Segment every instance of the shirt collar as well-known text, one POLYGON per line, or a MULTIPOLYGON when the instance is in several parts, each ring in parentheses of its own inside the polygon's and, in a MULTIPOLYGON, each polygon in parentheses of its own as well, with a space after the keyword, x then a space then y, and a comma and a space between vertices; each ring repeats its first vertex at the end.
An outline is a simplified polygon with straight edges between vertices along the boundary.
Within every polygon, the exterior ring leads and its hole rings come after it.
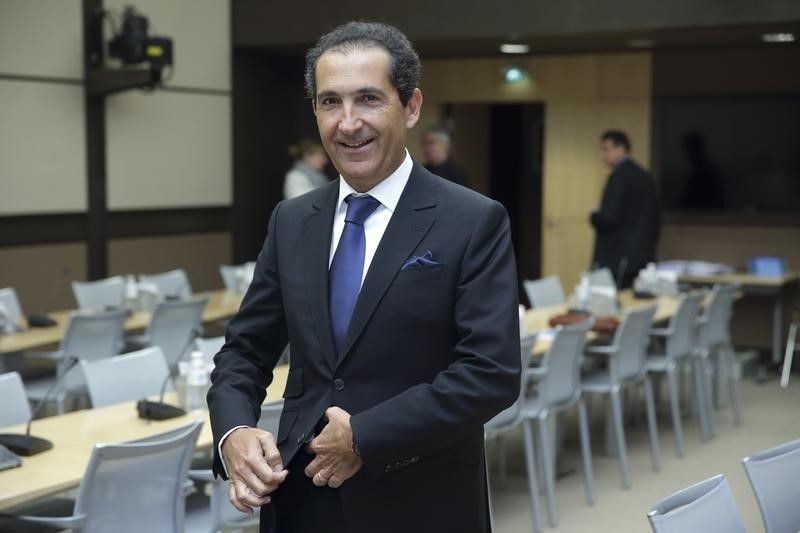
MULTIPOLYGON (((393 213, 396 207, 402 193, 409 179, 414 164, 406 148, 405 153, 405 158, 398 168, 390 175, 364 194, 368 194, 376 199, 387 209, 393 213)), ((340 174, 339 185, 339 194, 337 204, 337 212, 339 212, 344 208, 346 210, 344 199, 350 194, 361 195, 347 183, 345 179, 340 174)))

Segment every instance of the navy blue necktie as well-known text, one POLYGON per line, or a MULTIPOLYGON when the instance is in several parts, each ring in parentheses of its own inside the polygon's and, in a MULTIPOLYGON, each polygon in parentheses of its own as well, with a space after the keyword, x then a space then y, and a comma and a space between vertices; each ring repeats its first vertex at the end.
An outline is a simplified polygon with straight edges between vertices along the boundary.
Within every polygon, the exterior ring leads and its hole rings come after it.
POLYGON ((344 198, 348 205, 345 221, 345 225, 329 270, 329 302, 332 332, 338 356, 341 352, 347 331, 360 289, 365 259, 365 237, 364 222, 379 206, 380 202, 371 196, 356 196, 352 194, 344 198))

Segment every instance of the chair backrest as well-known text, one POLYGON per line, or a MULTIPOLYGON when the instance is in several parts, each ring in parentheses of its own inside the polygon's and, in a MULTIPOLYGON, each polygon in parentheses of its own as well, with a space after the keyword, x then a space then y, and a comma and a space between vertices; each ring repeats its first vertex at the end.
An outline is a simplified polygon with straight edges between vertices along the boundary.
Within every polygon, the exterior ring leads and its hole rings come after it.
POLYGON ((519 395, 513 404, 503 411, 499 413, 485 424, 485 429, 486 433, 490 433, 501 432, 514 427, 522 420, 523 412, 522 407, 524 403, 526 383, 525 370, 529 365, 533 347, 537 338, 536 334, 531 334, 525 336, 520 339, 520 344, 521 370, 519 395))
POLYGON ((242 266, 234 265, 220 265, 219 268, 221 278, 222 278, 225 289, 229 291, 238 291, 238 277, 243 270, 242 266))
POLYGON ((203 357, 207 364, 214 364, 213 358, 221 349, 225 342, 225 336, 217 336, 219 337, 205 338, 197 338, 196 343, 197 349, 203 353, 203 357))
POLYGON ((800 440, 795 440, 750 456, 742 460, 745 470, 759 505, 766 532, 773 533, 792 531, 800 531, 800 505, 798 505, 798 481, 800 477, 800 440))
POLYGON ((729 341, 729 324, 732 316, 733 306, 737 289, 736 285, 715 285, 711 292, 710 301, 706 307, 703 314, 703 320, 698 332, 698 342, 701 347, 705 348, 709 348, 729 341))
POLYGON ((31 416, 31 411, 22 380, 18 372, 8 372, 10 373, 0 374, 0 411, 0 427, 26 423, 28 422, 31 416))
POLYGON ((715 533, 745 533, 745 528, 739 510, 725 476, 718 475, 677 492, 655 504, 647 515, 654 533, 681 533, 692 532, 715 533))
POLYGON ((617 285, 613 274, 609 268, 603 267, 590 272, 590 283, 591 287, 608 287, 616 289, 617 285))
POLYGON ((532 307, 542 307, 561 304, 565 303, 566 299, 559 277, 553 275, 535 280, 523 280, 523 286, 529 301, 532 307))
POLYGON ((15 323, 21 319, 23 315, 20 303, 16 292, 14 288, 9 287, 0 289, 0 312, 5 316, 0 316, 0 325, 5 320, 15 323))
POLYGON ((175 298, 189 298, 192 293, 191 285, 184 269, 176 269, 174 270, 151 275, 141 274, 139 277, 140 282, 144 284, 151 284, 157 288, 161 297, 166 299, 175 298))
POLYGON ((123 308, 125 301, 125 290, 126 286, 125 279, 121 275, 95 281, 82 282, 78 281, 72 281, 72 289, 79 309, 86 310, 93 310, 109 308, 123 308))
POLYGON ((554 406, 569 403, 577 399, 580 395, 580 371, 582 355, 586 340, 586 336, 593 323, 593 319, 588 319, 573 325, 557 328, 551 345, 545 354, 541 364, 547 373, 539 385, 540 397, 545 406, 554 406))
POLYGON ((99 444, 95 446, 81 483, 75 505, 74 514, 86 514, 86 519, 82 533, 113 531, 153 531, 182 533, 184 529, 184 513, 183 488, 194 447, 202 425, 202 421, 197 421, 178 432, 171 432, 161 439, 157 437, 135 443, 117 444, 99 444))
MULTIPOLYGON (((124 310, 119 309, 90 315, 77 313, 72 313, 64 336, 61 343, 60 348, 65 357, 75 356, 81 360, 92 361, 110 357, 118 354, 122 344, 126 314, 124 310)), ((71 369, 69 375, 65 380, 64 387, 67 390, 73 390, 84 384, 80 370, 76 367, 71 369)))
POLYGON ((163 301, 157 305, 147 329, 147 332, 151 345, 160 347, 171 370, 176 368, 178 360, 188 348, 187 344, 200 328, 202 321, 202 314, 208 299, 207 295, 189 300, 181 301, 163 301))
POLYGON ((689 355, 694 347, 696 338, 696 324, 704 294, 699 292, 682 295, 677 309, 670 321, 670 329, 672 329, 672 333, 666 340, 666 356, 672 358, 681 358, 689 355))
POLYGON ((158 395, 169 373, 169 369, 160 348, 156 347, 150 347, 141 350, 96 361, 81 361, 81 365, 88 391, 93 407, 99 407, 142 398, 148 396, 158 395))
POLYGON ((615 332, 613 344, 618 347, 617 353, 610 361, 610 375, 613 380, 622 382, 640 377, 645 369, 646 353, 652 321, 656 309, 655 305, 640 309, 628 311, 615 332))

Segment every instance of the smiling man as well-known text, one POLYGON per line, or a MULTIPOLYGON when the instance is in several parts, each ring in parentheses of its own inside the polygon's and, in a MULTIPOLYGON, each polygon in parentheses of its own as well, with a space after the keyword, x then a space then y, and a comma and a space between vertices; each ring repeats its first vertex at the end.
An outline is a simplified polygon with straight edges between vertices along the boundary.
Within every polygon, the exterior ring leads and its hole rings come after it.
POLYGON ((338 181, 277 205, 270 219, 268 237, 259 256, 254 279, 240 309, 228 326, 227 342, 217 356, 208 400, 216 446, 215 472, 229 478, 231 503, 244 513, 262 505, 261 530, 294 533, 488 532, 483 424, 514 401, 519 391, 520 362, 515 263, 507 215, 500 204, 430 173, 411 159, 406 149, 407 131, 418 122, 423 98, 419 88, 420 62, 411 44, 399 30, 379 23, 351 22, 325 34, 306 56, 306 82, 323 144, 340 175, 338 181), (274 366, 287 342, 291 343, 291 359, 278 435, 254 429, 274 366))

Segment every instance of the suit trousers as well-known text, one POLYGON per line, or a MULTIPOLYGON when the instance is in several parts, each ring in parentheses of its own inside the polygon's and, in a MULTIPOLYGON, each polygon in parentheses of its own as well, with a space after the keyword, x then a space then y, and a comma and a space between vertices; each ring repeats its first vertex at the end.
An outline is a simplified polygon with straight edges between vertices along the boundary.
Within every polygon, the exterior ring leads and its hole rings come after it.
POLYGON ((272 502, 261 509, 260 533, 346 533, 344 522, 339 490, 328 487, 317 487, 304 473, 305 468, 313 460, 314 456, 301 447, 287 467, 289 474, 283 484, 273 493, 272 502))

